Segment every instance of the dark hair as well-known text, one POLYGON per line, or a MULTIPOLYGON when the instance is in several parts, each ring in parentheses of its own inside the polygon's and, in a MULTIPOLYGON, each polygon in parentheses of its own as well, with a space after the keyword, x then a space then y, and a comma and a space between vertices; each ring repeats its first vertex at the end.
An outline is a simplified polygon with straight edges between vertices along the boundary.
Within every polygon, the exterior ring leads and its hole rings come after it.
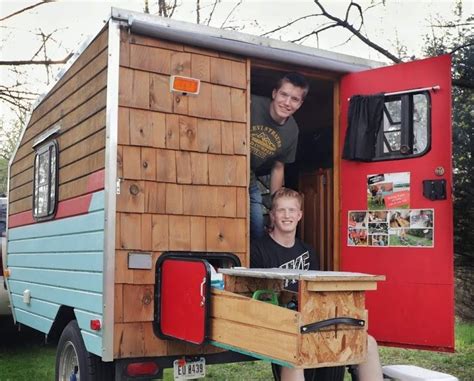
POLYGON ((298 192, 292 189, 288 188, 282 187, 273 194, 272 199, 272 204, 271 208, 273 211, 276 205, 276 201, 281 198, 293 198, 297 200, 300 206, 300 210, 302 208, 303 200, 303 196, 298 192))
POLYGON ((309 84, 305 77, 299 73, 295 72, 290 72, 281 77, 278 81, 275 87, 276 91, 282 87, 283 83, 288 82, 297 87, 301 87, 304 91, 303 96, 304 99, 309 91, 309 84))

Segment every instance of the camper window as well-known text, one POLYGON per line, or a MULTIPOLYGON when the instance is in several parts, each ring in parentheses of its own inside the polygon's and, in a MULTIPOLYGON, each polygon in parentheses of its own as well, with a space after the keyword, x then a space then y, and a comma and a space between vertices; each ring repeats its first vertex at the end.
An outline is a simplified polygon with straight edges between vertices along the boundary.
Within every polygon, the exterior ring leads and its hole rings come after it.
POLYGON ((57 196, 58 170, 57 165, 58 145, 56 140, 51 140, 37 147, 35 156, 34 179, 34 183, 33 214, 36 219, 45 219, 53 217, 56 210, 57 200, 57 196))
POLYGON ((429 93, 425 92, 420 93, 400 94, 398 95, 385 97, 383 117, 383 124, 377 136, 375 160, 405 158, 424 155, 430 149, 430 102, 429 93))

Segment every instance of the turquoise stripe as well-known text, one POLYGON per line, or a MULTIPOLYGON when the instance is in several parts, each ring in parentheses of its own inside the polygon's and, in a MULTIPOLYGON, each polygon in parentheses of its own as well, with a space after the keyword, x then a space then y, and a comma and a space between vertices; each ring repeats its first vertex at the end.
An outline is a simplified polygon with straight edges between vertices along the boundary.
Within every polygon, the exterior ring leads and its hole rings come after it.
POLYGON ((103 190, 93 194, 90 206, 89 207, 89 213, 99 210, 104 210, 105 204, 105 194, 104 190, 103 190))
POLYGON ((92 320, 99 319, 102 323, 102 320, 103 322, 102 315, 98 314, 94 314, 84 311, 80 310, 76 308, 75 310, 74 308, 75 315, 77 319, 79 327, 82 329, 80 330, 86 331, 94 335, 98 336, 102 336, 102 330, 98 331, 95 331, 91 330, 90 325, 90 321, 92 320))
POLYGON ((53 270, 21 268, 8 266, 11 272, 10 281, 22 281, 32 283, 69 288, 80 290, 96 292, 102 292, 102 273, 94 273, 78 271, 53 270))
POLYGON ((9 280, 9 286, 12 294, 16 294, 22 297, 24 290, 28 289, 31 293, 31 297, 47 301, 61 305, 69 306, 92 312, 101 314, 103 309, 102 294, 84 291, 68 289, 63 287, 58 287, 29 283, 13 280, 9 280))
POLYGON ((40 315, 43 317, 54 320, 56 316, 60 306, 56 304, 33 298, 31 298, 31 303, 26 305, 23 301, 23 297, 18 295, 12 295, 12 300, 14 308, 20 309, 34 314, 40 315))
POLYGON ((247 355, 261 360, 267 361, 283 366, 287 367, 294 368, 294 365, 283 361, 266 356, 253 352, 245 350, 244 349, 221 343, 214 341, 210 341, 210 344, 224 349, 229 350, 247 355))
POLYGON ((33 254, 14 254, 8 256, 8 266, 13 267, 40 268, 70 270, 85 270, 97 272, 102 271, 103 265, 103 252, 97 252, 91 253, 83 252, 75 253, 65 252, 60 253, 50 254, 43 253, 33 254))
POLYGON ((13 253, 38 253, 43 252, 45 253, 71 251, 71 252, 90 251, 102 251, 104 244, 104 234, 103 230, 98 232, 93 232, 76 234, 72 235, 41 238, 24 239, 26 240, 9 242, 8 249, 9 256, 13 253))
POLYGON ((9 229, 8 238, 10 243, 17 240, 65 235, 72 234, 76 234, 82 232, 89 232, 101 230, 104 230, 104 211, 97 211, 95 212, 84 215, 72 217, 29 225, 15 228, 9 229))
POLYGON ((53 321, 53 320, 42 317, 19 309, 15 308, 15 314, 17 322, 21 323, 40 331, 46 333, 50 331, 53 321))
POLYGON ((87 351, 96 355, 100 357, 102 356, 102 337, 92 334, 89 332, 85 331, 81 331, 82 335, 87 351))

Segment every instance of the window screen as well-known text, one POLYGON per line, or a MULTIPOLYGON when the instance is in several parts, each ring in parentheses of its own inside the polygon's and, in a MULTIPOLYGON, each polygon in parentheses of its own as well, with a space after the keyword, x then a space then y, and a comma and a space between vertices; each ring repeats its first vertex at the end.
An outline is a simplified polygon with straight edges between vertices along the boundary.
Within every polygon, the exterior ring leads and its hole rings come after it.
POLYGON ((58 164, 57 164, 58 146, 56 140, 45 143, 36 149, 34 168, 34 185, 33 214, 36 219, 45 219, 54 216, 56 210, 57 200, 58 164))

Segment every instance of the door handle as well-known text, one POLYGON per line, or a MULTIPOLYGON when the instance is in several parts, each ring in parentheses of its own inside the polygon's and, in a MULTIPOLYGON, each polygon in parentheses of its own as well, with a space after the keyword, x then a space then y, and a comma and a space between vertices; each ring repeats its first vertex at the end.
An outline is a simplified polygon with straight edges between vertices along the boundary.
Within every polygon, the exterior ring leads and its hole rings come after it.
POLYGON ((204 287, 206 283, 206 277, 204 277, 203 280, 200 285, 200 293, 201 299, 200 306, 203 307, 205 306, 206 298, 204 292, 204 287))
POLYGON ((311 323, 301 327, 300 330, 301 333, 308 333, 312 332, 317 331, 322 328, 327 327, 333 325, 342 324, 355 326, 360 327, 365 327, 365 320, 357 319, 349 317, 336 317, 338 318, 333 318, 313 323, 311 323))

